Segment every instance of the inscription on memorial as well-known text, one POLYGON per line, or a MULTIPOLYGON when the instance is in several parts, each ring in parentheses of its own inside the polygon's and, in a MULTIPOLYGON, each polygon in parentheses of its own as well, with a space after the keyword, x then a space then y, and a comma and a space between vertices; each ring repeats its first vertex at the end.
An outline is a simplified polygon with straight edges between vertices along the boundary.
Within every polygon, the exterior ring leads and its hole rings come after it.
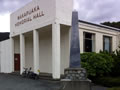
POLYGON ((17 17, 18 22, 15 24, 15 27, 17 27, 26 23, 30 22, 35 19, 42 17, 46 14, 43 13, 45 12, 41 10, 39 6, 35 6, 35 7, 23 13, 18 16, 17 17))

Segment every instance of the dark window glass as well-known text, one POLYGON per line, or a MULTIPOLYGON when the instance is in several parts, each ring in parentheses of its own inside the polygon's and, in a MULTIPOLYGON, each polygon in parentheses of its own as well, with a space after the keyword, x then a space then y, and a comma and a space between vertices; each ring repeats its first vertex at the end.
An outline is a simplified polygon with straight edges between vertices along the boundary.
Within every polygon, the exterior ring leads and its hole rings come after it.
POLYGON ((103 49, 104 51, 108 51, 110 54, 112 51, 112 38, 107 36, 103 36, 103 49))
POLYGON ((84 52, 94 52, 95 50, 95 36, 94 38, 95 35, 91 33, 84 32, 84 52))

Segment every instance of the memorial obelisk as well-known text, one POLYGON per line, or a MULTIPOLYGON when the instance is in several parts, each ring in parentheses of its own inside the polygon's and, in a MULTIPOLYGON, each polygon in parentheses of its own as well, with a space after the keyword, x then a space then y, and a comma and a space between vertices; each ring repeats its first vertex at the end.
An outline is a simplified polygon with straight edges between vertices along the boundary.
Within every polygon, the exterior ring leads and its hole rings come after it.
POLYGON ((75 80, 85 80, 87 78, 86 75, 86 70, 82 68, 81 67, 80 49, 80 42, 79 38, 80 38, 79 34, 78 23, 78 12, 77 11, 73 11, 72 14, 72 19, 71 34, 71 38, 70 42, 71 40, 70 45, 70 63, 69 68, 65 69, 65 73, 66 79, 75 80))
POLYGON ((72 22, 71 31, 71 35, 70 50, 70 63, 69 68, 65 69, 65 79, 62 80, 64 87, 62 90, 91 90, 90 80, 87 79, 87 77, 86 70, 83 68, 81 68, 81 64, 80 51, 80 42, 79 38, 80 38, 79 34, 78 21, 78 13, 77 11, 73 11, 72 14, 72 22))
POLYGON ((80 47, 79 36, 78 23, 78 12, 77 11, 73 11, 72 18, 72 25, 71 29, 72 27, 71 32, 71 37, 70 50, 70 68, 80 68, 81 66, 80 52, 80 47))

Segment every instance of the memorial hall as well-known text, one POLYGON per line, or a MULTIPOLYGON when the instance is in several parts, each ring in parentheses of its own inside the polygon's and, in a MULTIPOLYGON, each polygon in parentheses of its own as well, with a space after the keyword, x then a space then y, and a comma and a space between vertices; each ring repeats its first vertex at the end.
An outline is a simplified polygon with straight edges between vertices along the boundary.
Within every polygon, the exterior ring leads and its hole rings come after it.
MULTIPOLYGON (((23 7, 12 13, 11 12, 10 21, 10 39, 5 40, 0 42, 0 72, 7 73, 9 73, 19 71, 21 75, 24 70, 24 67, 28 68, 32 67, 32 71, 36 72, 37 74, 39 69, 41 74, 42 73, 51 74, 54 79, 60 79, 61 74, 64 74, 64 69, 68 67, 69 67, 70 47, 70 46, 71 25, 73 6, 73 0, 33 0, 23 7), (69 2, 70 3, 65 3, 65 2, 69 2), (8 47, 7 49, 5 48, 8 47)), ((78 24, 79 29, 80 47, 80 51, 81 53, 88 52, 96 52, 98 53, 101 49, 102 51, 106 50, 109 52, 111 52, 117 49, 119 44, 120 36, 120 29, 92 23, 85 21, 79 20, 79 26, 78 24)))

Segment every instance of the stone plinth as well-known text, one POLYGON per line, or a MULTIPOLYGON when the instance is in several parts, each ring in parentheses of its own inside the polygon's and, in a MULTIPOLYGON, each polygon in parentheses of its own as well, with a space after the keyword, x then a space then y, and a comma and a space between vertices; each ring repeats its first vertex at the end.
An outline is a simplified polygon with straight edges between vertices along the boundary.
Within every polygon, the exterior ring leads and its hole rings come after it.
POLYGON ((81 81, 83 80, 80 81, 72 81, 65 79, 63 80, 62 81, 62 86, 61 90, 91 90, 91 83, 90 82, 92 81, 86 80, 81 81))
POLYGON ((65 79, 63 79, 61 80, 62 84, 62 86, 61 90, 91 90, 91 81, 87 79, 87 74, 85 69, 81 68, 69 68, 64 70, 66 71, 64 72, 65 74, 65 79))
POLYGON ((81 68, 67 68, 67 70, 66 68, 64 72, 65 76, 65 79, 69 79, 74 81, 75 79, 75 81, 78 80, 87 80, 87 74, 85 69, 81 68))

